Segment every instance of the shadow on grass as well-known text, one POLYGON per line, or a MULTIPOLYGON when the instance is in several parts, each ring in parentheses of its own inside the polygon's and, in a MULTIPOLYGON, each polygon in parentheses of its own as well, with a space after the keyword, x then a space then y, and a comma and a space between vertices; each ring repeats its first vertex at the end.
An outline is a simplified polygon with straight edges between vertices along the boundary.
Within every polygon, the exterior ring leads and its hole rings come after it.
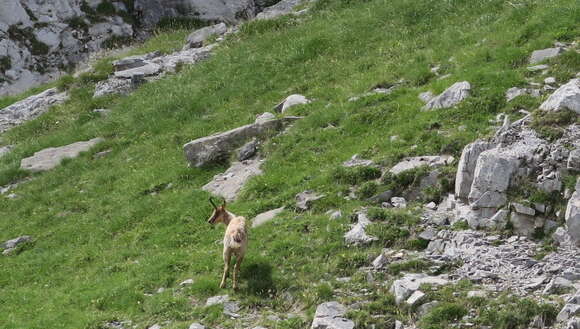
POLYGON ((266 296, 275 293, 276 289, 275 284, 272 278, 272 266, 264 261, 255 261, 242 267, 241 278, 246 281, 248 285, 247 292, 249 294, 257 296, 266 296))

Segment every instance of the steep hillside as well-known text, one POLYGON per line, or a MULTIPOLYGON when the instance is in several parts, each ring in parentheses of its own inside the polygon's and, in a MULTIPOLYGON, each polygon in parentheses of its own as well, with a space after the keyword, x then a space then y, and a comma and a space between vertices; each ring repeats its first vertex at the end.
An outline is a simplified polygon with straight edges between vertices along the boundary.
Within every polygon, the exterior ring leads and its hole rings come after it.
MULTIPOLYGON (((131 85, 126 93, 93 97, 100 85, 116 80, 112 62, 125 56, 103 59, 91 71, 74 78, 67 75, 53 85, 71 97, 35 119, 5 130, 0 136, 0 243, 21 236, 31 237, 0 256, 0 328, 198 328, 193 322, 212 328, 464 328, 564 328, 579 304, 579 249, 569 241, 574 235, 572 221, 565 226, 565 218, 578 218, 577 166, 561 172, 557 169, 572 156, 556 158, 542 175, 542 184, 556 171, 561 186, 548 194, 526 180, 504 179, 504 188, 491 191, 502 203, 474 204, 482 198, 464 200, 468 215, 444 214, 450 218, 440 221, 430 210, 444 210, 455 190, 458 166, 468 166, 463 147, 481 138, 490 138, 486 150, 497 150, 497 163, 509 163, 496 148, 509 148, 521 141, 542 139, 534 145, 572 152, 578 145, 578 113, 574 111, 574 81, 568 110, 548 112, 537 110, 555 90, 575 78, 580 70, 580 6, 577 0, 449 1, 420 0, 362 1, 322 0, 294 7, 300 14, 250 21, 230 30, 223 37, 211 36, 190 53, 208 49, 208 58, 191 60, 192 65, 167 65, 166 55, 181 50, 190 31, 163 32, 126 55, 141 55, 160 50, 144 67, 159 66, 168 72, 131 85), (249 124, 294 93, 311 100, 275 114, 276 118, 302 116, 282 131, 258 136, 262 174, 251 178, 228 209, 250 219, 265 211, 285 207, 274 219, 250 230, 249 248, 243 264, 239 291, 220 289, 223 227, 207 224, 212 208, 202 187, 237 160, 236 151, 203 166, 187 165, 183 145, 193 140, 249 124), (35 172, 21 168, 21 161, 45 149, 101 137, 103 141, 74 159, 67 159, 51 170, 35 172), (525 233, 513 222, 492 226, 483 223, 498 211, 518 207, 509 215, 514 219, 536 203, 551 207, 536 228, 534 221, 525 233), (562 49, 555 56, 530 65, 532 52, 556 46, 562 49), (413 170, 394 170, 405 157, 440 156, 421 159, 413 170), (295 196, 308 190, 322 197, 299 208, 295 196), (456 83, 465 81, 448 99, 432 99, 456 83), (228 294, 230 302, 205 305, 209 297, 228 294), (519 86, 521 95, 507 101, 506 90, 519 86), (572 315, 554 320, 566 302, 572 315), (497 280, 497 267, 511 275, 511 280, 497 280), (437 168, 435 183, 424 181, 437 168), (562 242, 553 238, 552 231, 561 232, 562 242)), ((6 119, 1 114, 27 95, 0 99, 0 125, 6 119)), ((501 181, 502 166, 487 171, 490 183, 501 181)), ((466 193, 486 192, 476 179, 466 193)), ((509 173, 523 171, 520 162, 509 173)))

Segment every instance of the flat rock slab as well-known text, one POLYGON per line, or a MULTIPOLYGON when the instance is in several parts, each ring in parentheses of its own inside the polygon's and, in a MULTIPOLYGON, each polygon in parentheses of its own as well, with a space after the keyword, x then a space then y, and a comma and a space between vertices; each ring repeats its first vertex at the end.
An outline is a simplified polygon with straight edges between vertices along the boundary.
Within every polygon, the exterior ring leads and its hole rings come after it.
POLYGON ((262 213, 256 216, 252 221, 252 228, 254 228, 264 224, 269 221, 273 219, 284 210, 284 206, 279 208, 273 209, 262 213))
POLYGON ((117 78, 122 78, 129 79, 136 75, 146 76, 150 76, 159 74, 162 68, 160 65, 153 63, 148 63, 142 66, 129 69, 115 72, 114 75, 117 78))
POLYGON ((346 307, 338 302, 333 301, 321 304, 318 306, 312 323, 311 329, 354 329, 354 322, 348 319, 344 318, 347 311, 346 307))
POLYGON ((557 48, 550 48, 539 50, 534 51, 531 56, 529 62, 531 64, 535 64, 543 61, 550 58, 556 57, 563 53, 565 51, 564 49, 560 47, 555 47, 557 48))
POLYGON ((452 156, 446 155, 439 156, 427 156, 413 157, 407 158, 402 161, 398 163, 389 170, 390 173, 397 175, 403 172, 414 169, 424 166, 434 167, 441 166, 452 163, 454 159, 452 156))
POLYGON ((60 147, 52 148, 48 148, 35 153, 33 156, 26 158, 21 161, 21 169, 36 172, 46 171, 54 168, 60 164, 63 159, 70 158, 74 158, 79 157, 80 153, 89 151, 93 146, 105 140, 102 138, 95 138, 88 141, 77 142, 75 143, 60 147))
POLYGON ((264 10, 257 15, 255 19, 273 19, 283 15, 289 14, 289 13, 293 12, 294 8, 303 1, 299 0, 283 0, 272 6, 264 8, 264 10))
POLYGON ((29 120, 35 119, 36 118, 47 111, 52 106, 65 102, 69 97, 66 92, 59 93, 57 88, 51 88, 39 94, 31 96, 25 99, 0 110, 0 133, 2 133, 29 120))
POLYGON ((257 122, 239 127, 228 131, 197 139, 190 142, 184 145, 184 153, 190 167, 201 167, 210 163, 222 160, 229 155, 231 151, 240 146, 246 141, 251 138, 264 136, 271 132, 279 131, 288 124, 302 118, 300 117, 290 117, 292 116, 279 119, 257 122))
POLYGON ((222 197, 228 201, 234 201, 242 188, 251 177, 262 174, 260 167, 263 161, 258 159, 248 160, 240 162, 234 162, 226 172, 216 175, 211 181, 202 187, 202 189, 211 193, 222 197))

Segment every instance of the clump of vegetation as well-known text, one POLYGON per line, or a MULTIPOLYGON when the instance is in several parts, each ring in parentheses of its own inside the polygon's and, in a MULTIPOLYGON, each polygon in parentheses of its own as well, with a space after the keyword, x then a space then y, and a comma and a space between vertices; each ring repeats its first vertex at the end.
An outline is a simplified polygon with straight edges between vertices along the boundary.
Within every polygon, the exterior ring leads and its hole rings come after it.
POLYGON ((488 325, 493 328, 504 329, 526 329, 535 316, 540 316, 546 326, 551 326, 554 322, 558 313, 559 308, 555 305, 549 304, 540 304, 530 299, 517 299, 513 297, 504 296, 496 300, 491 300, 486 307, 482 307, 478 322, 483 325, 488 325))
POLYGON ((5 72, 8 70, 12 67, 11 58, 8 56, 0 56, 0 71, 5 72))
POLYGON ((379 178, 381 175, 381 171, 379 168, 366 166, 360 166, 347 168, 342 166, 338 166, 332 173, 332 179, 337 182, 342 184, 346 184, 355 185, 360 183, 366 181, 379 178))
POLYGON ((537 110, 532 113, 532 119, 531 126, 539 135, 548 140, 553 141, 561 138, 564 133, 566 127, 571 124, 576 122, 580 122, 580 119, 576 113, 567 109, 563 109, 556 111, 547 111, 537 110))
POLYGON ((110 49, 122 47, 128 45, 132 42, 132 38, 131 37, 121 36, 112 36, 102 42, 102 47, 106 49, 110 49))
POLYGON ((405 261, 395 262, 388 265, 388 272, 393 275, 397 275, 403 272, 415 272, 413 273, 423 272, 429 268, 432 264, 426 260, 422 259, 413 259, 405 261))
POLYGON ((208 25, 208 23, 199 19, 192 17, 162 17, 156 25, 156 29, 160 31, 167 31, 184 29, 185 30, 194 30, 208 25))
POLYGON ((75 78, 73 76, 69 75, 64 75, 66 76, 62 76, 57 82, 57 87, 59 91, 64 91, 68 90, 73 86, 75 82, 75 78))
POLYGON ((74 16, 66 20, 65 23, 69 25, 69 27, 74 28, 72 29, 80 30, 86 32, 88 31, 89 27, 88 23, 87 23, 83 17, 78 16, 74 16))
POLYGON ((375 182, 371 181, 369 182, 365 182, 365 183, 361 185, 357 192, 359 198, 364 199, 370 198, 371 197, 376 194, 378 189, 378 184, 375 182))
POLYGON ((96 12, 98 15, 105 16, 111 16, 116 14, 116 9, 114 5, 109 1, 108 0, 104 0, 98 4, 96 8, 96 12))
POLYGON ((420 327, 427 329, 437 329, 448 328, 449 324, 459 320, 468 313, 467 308, 463 305, 456 303, 448 302, 444 302, 434 307, 427 315, 420 319, 420 327))
POLYGON ((32 27, 19 28, 17 25, 11 25, 8 29, 8 34, 11 39, 27 46, 30 50, 31 54, 36 56, 49 54, 48 53, 50 49, 49 46, 38 40, 34 34, 32 27))

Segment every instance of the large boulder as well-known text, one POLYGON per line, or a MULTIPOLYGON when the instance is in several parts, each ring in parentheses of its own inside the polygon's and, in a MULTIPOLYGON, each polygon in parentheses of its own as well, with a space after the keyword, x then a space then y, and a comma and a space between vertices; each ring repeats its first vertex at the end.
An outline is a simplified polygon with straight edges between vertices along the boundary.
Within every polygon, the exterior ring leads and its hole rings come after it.
POLYGON ((95 138, 88 141, 78 142, 64 146, 53 148, 48 148, 35 153, 33 156, 22 159, 20 169, 35 172, 47 171, 56 167, 60 164, 62 160, 69 158, 76 158, 83 152, 90 150, 93 146, 105 140, 102 138, 95 138))
POLYGON ((566 109, 573 111, 580 114, 580 79, 572 79, 567 83, 563 85, 554 92, 545 102, 541 104, 540 109, 548 111, 555 111, 559 110, 566 109))
POLYGON ((227 157, 231 151, 240 146, 250 138, 264 136, 272 132, 278 131, 287 125, 301 118, 299 117, 284 117, 284 118, 249 124, 224 132, 201 138, 194 140, 184 145, 184 150, 185 156, 190 166, 195 167, 200 167, 210 163, 220 161, 227 157))
POLYGON ((576 185, 576 189, 569 200, 566 210, 565 217, 567 227, 569 236, 576 245, 580 247, 580 179, 578 179, 576 185))
POLYGON ((457 82, 447 89, 441 94, 431 99, 431 100, 422 108, 426 110, 439 109, 449 108, 454 106, 462 101, 467 98, 470 94, 471 87, 470 82, 464 81, 462 82, 457 82))

